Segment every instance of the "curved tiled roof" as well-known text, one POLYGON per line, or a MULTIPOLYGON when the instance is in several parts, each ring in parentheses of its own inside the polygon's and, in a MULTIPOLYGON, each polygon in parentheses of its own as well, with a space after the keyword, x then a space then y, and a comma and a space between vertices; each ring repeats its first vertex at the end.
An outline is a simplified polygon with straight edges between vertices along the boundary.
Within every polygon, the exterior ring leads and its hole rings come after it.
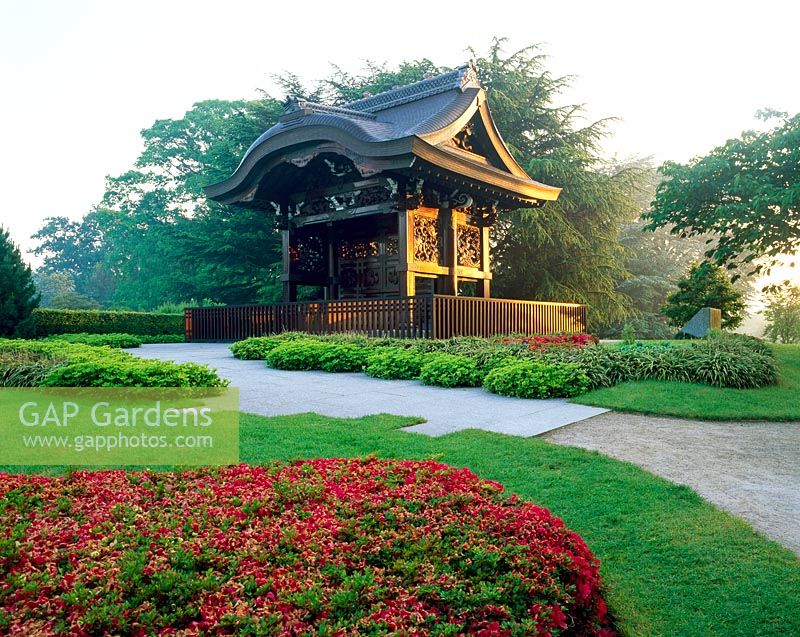
POLYGON ((422 135, 438 130, 451 123, 463 113, 480 90, 473 67, 467 65, 450 72, 406 86, 397 88, 338 107, 301 100, 289 99, 286 112, 279 122, 260 136, 245 153, 245 157, 263 142, 297 126, 327 125, 341 128, 363 141, 372 142, 388 141, 415 135, 422 135))
POLYGON ((531 180, 511 156, 495 128, 485 103, 485 93, 478 80, 475 67, 469 64, 445 73, 339 106, 326 105, 291 98, 280 121, 262 134, 247 150, 238 168, 228 180, 205 189, 212 198, 231 202, 236 200, 234 194, 249 186, 251 181, 259 178, 255 166, 267 161, 269 156, 293 147, 314 142, 334 141, 365 157, 409 156, 409 167, 415 157, 424 151, 425 159, 453 171, 454 161, 465 165, 465 172, 486 174, 487 183, 508 182, 503 187, 530 199, 556 199, 560 190, 531 180), (490 165, 475 155, 472 162, 468 153, 459 153, 448 143, 476 114, 480 117, 493 146, 497 165, 490 165))

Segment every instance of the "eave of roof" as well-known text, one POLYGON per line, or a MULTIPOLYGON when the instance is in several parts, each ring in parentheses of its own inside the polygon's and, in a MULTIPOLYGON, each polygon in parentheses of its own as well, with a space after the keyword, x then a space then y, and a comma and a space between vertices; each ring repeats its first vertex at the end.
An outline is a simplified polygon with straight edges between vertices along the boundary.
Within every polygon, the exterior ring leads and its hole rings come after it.
POLYGON ((410 168, 415 157, 443 169, 504 190, 522 199, 551 201, 558 198, 560 189, 533 181, 512 157, 495 126, 489 111, 485 93, 478 82, 474 67, 467 65, 438 76, 349 103, 340 107, 316 104, 301 100, 290 100, 285 114, 278 123, 253 142, 231 178, 203 189, 210 198, 227 203, 235 203, 241 195, 262 179, 271 157, 320 144, 334 143, 365 159, 380 159, 382 164, 410 168), (468 154, 451 148, 449 142, 477 113, 491 142, 506 171, 482 161, 473 161, 468 154))

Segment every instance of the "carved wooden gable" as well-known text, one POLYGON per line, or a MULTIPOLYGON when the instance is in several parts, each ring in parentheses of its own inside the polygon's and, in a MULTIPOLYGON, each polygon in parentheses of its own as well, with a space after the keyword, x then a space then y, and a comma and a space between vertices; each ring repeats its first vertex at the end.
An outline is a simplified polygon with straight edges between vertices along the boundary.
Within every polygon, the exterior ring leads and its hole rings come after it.
POLYGON ((498 154, 481 117, 477 111, 466 125, 447 142, 448 149, 466 155, 470 160, 485 164, 505 172, 509 172, 507 167, 498 154))

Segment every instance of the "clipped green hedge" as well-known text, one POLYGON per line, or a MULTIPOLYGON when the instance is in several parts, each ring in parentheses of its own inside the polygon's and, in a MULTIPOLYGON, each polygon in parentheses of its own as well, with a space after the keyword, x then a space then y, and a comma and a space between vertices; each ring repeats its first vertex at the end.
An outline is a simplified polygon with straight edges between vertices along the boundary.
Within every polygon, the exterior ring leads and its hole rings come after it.
POLYGON ((365 370, 367 374, 376 378, 395 380, 408 380, 418 378, 426 356, 416 351, 394 347, 386 347, 368 355, 365 370))
POLYGON ((133 312, 82 310, 66 310, 38 308, 33 311, 32 320, 35 336, 44 337, 56 334, 90 333, 94 334, 121 333, 140 335, 184 335, 184 316, 180 315, 133 312))
MULTIPOLYGON (((366 349, 353 344, 342 342, 325 342, 313 339, 293 339, 276 343, 274 341, 266 343, 263 339, 258 343, 250 344, 253 349, 269 348, 266 354, 267 363, 272 367, 278 369, 296 371, 322 370, 329 372, 361 372, 366 363, 368 354, 366 349)), ((253 350, 239 350, 242 357, 249 355, 253 350)))
POLYGON ((142 343, 141 338, 130 334, 119 334, 115 333, 101 334, 78 333, 76 334, 63 334, 48 336, 44 340, 50 341, 62 341, 93 346, 106 346, 118 348, 138 348, 142 343))
POLYGON ((444 387, 475 387, 481 385, 484 374, 473 359, 466 356, 442 353, 434 353, 426 356, 420 371, 420 379, 422 383, 444 387))
POLYGON ((164 344, 181 343, 185 342, 185 335, 183 333, 179 334, 144 335, 135 335, 140 340, 142 344, 164 344))
POLYGON ((514 362, 510 365, 496 368, 489 372, 484 380, 483 387, 492 392, 512 397, 541 399, 555 397, 571 397, 587 392, 589 385, 589 377, 578 365, 568 363, 552 364, 534 360, 514 362))

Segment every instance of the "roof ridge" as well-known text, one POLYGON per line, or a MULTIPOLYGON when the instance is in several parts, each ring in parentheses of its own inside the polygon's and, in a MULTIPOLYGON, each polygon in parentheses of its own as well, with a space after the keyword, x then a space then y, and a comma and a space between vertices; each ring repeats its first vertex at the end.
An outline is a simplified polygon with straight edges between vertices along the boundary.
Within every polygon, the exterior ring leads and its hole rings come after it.
POLYGON ((284 121, 294 119, 312 113, 326 113, 344 115, 361 119, 375 120, 376 116, 372 113, 355 110, 340 106, 329 105, 310 101, 294 97, 290 97, 284 105, 284 112, 279 121, 284 121))
POLYGON ((450 90, 458 89, 462 91, 468 88, 480 88, 476 67, 473 62, 469 63, 433 77, 424 79, 414 83, 398 87, 345 104, 343 108, 352 111, 366 113, 373 113, 406 103, 414 101, 450 90))

